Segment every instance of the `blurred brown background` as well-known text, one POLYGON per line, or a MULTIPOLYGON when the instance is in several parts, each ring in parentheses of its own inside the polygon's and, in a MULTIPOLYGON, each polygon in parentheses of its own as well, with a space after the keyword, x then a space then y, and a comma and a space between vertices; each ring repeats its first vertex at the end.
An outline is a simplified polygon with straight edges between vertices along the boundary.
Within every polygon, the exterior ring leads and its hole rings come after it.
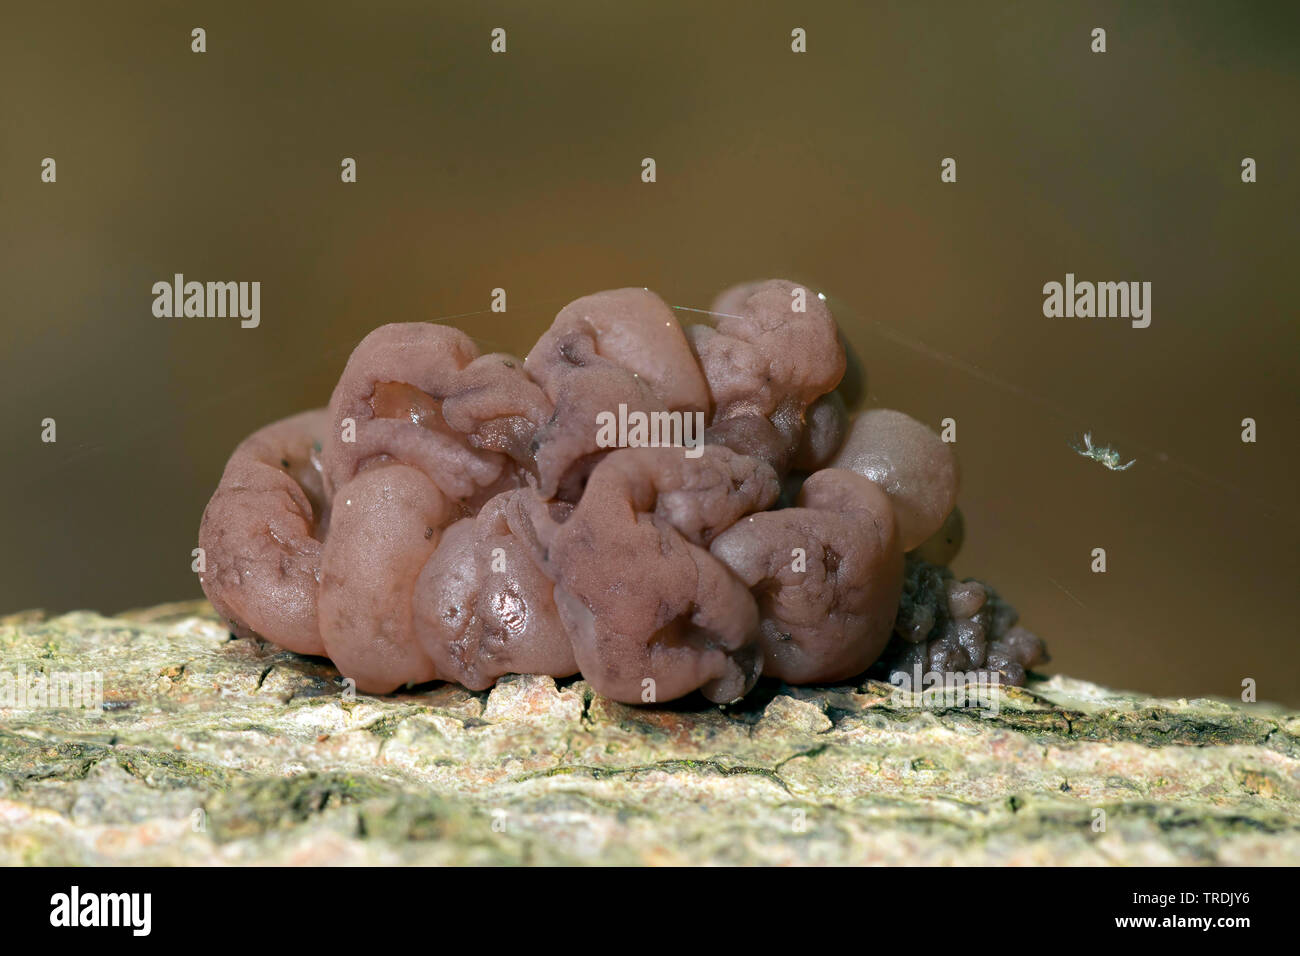
POLYGON ((1256 678, 1261 698, 1300 703, 1297 637, 1296 264, 1300 6, 1290 3, 529 4, 525 3, 7 4, 0 30, 0 381, 4 390, 0 613, 28 607, 117 609, 200 595, 190 565, 200 513, 234 444, 267 421, 325 402, 352 345, 378 323, 451 317, 486 347, 523 353, 566 301, 605 287, 650 286, 674 305, 705 307, 722 286, 756 277, 787 276, 824 291, 868 369, 871 400, 931 422, 956 417, 968 538, 955 570, 991 581, 1050 644, 1053 671, 1177 696, 1238 695, 1243 677, 1256 678), (1044 319, 1041 286, 1071 271, 1081 279, 1152 281, 1153 323, 1143 331, 1115 319, 1044 319), (155 319, 150 286, 178 271, 195 280, 261 280, 262 327, 244 331, 234 319, 155 319), (1069 442, 1088 430, 1138 465, 1116 474, 1071 452, 1069 442), (484 312, 497 285, 509 294, 508 314, 484 312), (489 31, 508 29, 508 54, 489 54, 489 31), (358 159, 358 184, 339 182, 342 157, 358 159), (958 183, 940 184, 939 161, 957 158, 958 183), (1258 160, 1259 183, 1240 183, 1242 157, 1258 160), (1089 572, 1092 548, 1107 548, 1109 573, 1089 572), (1242 444, 1239 422, 1258 419, 1259 443, 1242 444), (192 27, 207 29, 208 53, 190 53, 192 27), (1089 52, 1094 26, 1108 30, 1108 53, 1089 52), (793 27, 807 29, 808 53, 789 52, 793 27), (39 182, 43 157, 57 159, 58 183, 39 182), (639 181, 644 156, 657 159, 658 183, 639 181), (39 441, 44 417, 57 419, 57 445, 39 441))

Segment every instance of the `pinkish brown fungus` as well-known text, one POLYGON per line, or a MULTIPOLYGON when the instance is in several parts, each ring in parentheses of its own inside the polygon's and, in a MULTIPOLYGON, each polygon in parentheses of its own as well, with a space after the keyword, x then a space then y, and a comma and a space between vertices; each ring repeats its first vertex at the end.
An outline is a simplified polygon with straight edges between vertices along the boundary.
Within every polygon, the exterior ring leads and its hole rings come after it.
MULTIPOLYGON (((768 462, 780 473, 785 473, 804 442, 806 409, 837 386, 845 373, 846 355, 833 319, 823 300, 804 287, 783 279, 736 286, 719 296, 712 308, 714 323, 695 325, 686 332, 708 383, 714 408, 707 439, 768 462)), ((824 446, 827 430, 835 427, 833 406, 819 414, 817 442, 824 446)), ((810 448, 805 459, 814 460, 819 450, 810 448)))
POLYGON ((741 520, 715 539, 710 550, 758 595, 765 674, 794 683, 837 681, 865 671, 880 655, 890 635, 902 583, 903 560, 892 507, 884 492, 869 480, 846 470, 828 469, 815 473, 803 484, 797 507, 765 512, 741 520))
POLYGON ((317 450, 328 431, 328 417, 324 408, 295 415, 259 430, 237 446, 204 513, 198 535, 206 569, 200 573, 200 583, 219 614, 242 636, 257 634, 297 653, 320 654, 325 650, 319 633, 317 601, 322 544, 329 521, 329 499, 317 450))
POLYGON ((326 654, 363 691, 379 693, 437 678, 484 690, 505 674, 582 675, 598 692, 630 704, 670 700, 697 691, 712 701, 730 701, 746 693, 762 673, 791 682, 841 681, 874 665, 878 672, 973 669, 1023 684, 1027 669, 1046 658, 1040 640, 1016 625, 1015 612, 979 581, 957 581, 945 567, 962 543, 957 464, 950 447, 903 413, 875 408, 849 420, 844 397, 862 389, 860 367, 845 382, 846 347, 823 300, 792 282, 774 280, 731 288, 716 300, 712 323, 683 329, 661 298, 637 288, 598 293, 565 306, 525 360, 479 353, 463 331, 425 323, 385 325, 364 338, 347 362, 327 409, 305 413, 259 430, 236 448, 200 523, 201 586, 237 635, 263 637, 298 653, 326 654), (610 445, 598 420, 635 413, 707 424, 692 434, 680 429, 664 447, 646 447, 629 432, 610 445))
POLYGON ((678 448, 624 449, 612 453, 594 469, 580 502, 554 535, 547 561, 556 581, 556 601, 569 632, 581 672, 596 690, 619 701, 669 700, 699 688, 709 700, 730 701, 749 691, 761 668, 757 608, 748 588, 706 550, 710 540, 745 514, 768 507, 779 493, 776 477, 768 466, 719 446, 708 446, 697 460, 686 458, 678 448))
POLYGON ((598 442, 597 415, 602 412, 617 413, 620 405, 637 412, 704 412, 709 406, 709 389, 671 309, 655 294, 644 289, 628 288, 589 295, 566 306, 526 357, 525 368, 556 408, 553 417, 537 433, 535 450, 541 491, 550 497, 563 488, 565 495, 575 495, 575 487, 605 451, 598 442))
POLYGON ((551 417, 555 409, 542 390, 524 371, 523 361, 513 356, 498 353, 477 357, 454 377, 452 386, 442 404, 443 418, 450 427, 465 435, 471 446, 477 449, 504 454, 531 471, 534 466, 532 444, 537 432, 551 417))
POLYGON ((455 390, 460 374, 477 356, 477 350, 467 335, 453 328, 423 323, 385 325, 368 335, 352 354, 330 401, 333 430, 325 449, 326 476, 334 489, 341 487, 367 465, 378 460, 399 461, 419 469, 450 499, 472 509, 505 486, 520 484, 505 455, 472 447, 466 436, 447 423, 442 411, 443 400, 455 390))
POLYGON ((424 682, 440 676, 416 638, 413 617, 413 596, 418 575, 438 543, 439 532, 452 514, 449 500, 418 468, 386 461, 367 469, 337 491, 331 530, 324 549, 319 605, 321 633, 326 652, 345 676, 353 678, 359 690, 384 694, 404 684, 424 682))
POLYGON ((954 507, 959 487, 959 468, 951 447, 926 426, 903 413, 887 409, 873 409, 861 413, 853 419, 843 445, 831 463, 833 467, 851 470, 875 482, 889 495, 895 506, 904 550, 910 551, 923 543, 940 528, 954 507))
POLYGON ((491 686, 499 677, 511 673, 526 673, 565 677, 579 672, 574 653, 555 604, 553 582, 546 575, 526 537, 518 537, 515 528, 526 529, 526 513, 516 506, 515 497, 532 495, 528 489, 505 492, 491 499, 475 517, 461 519, 444 530, 435 552, 419 574, 414 597, 416 632, 422 647, 436 665, 439 676, 478 691, 491 686))

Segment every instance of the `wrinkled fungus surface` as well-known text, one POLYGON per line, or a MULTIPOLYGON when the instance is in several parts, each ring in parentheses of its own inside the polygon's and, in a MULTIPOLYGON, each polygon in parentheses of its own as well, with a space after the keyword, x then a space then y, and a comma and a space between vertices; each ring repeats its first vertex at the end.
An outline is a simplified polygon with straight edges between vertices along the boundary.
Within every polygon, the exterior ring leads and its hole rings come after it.
POLYGON ((717 299, 707 320, 684 328, 661 298, 644 288, 600 292, 567 305, 526 357, 480 353, 458 329, 424 323, 382 325, 356 346, 326 407, 260 429, 237 447, 202 518, 203 590, 237 635, 262 637, 296 652, 327 655, 364 692, 385 693, 407 684, 446 679, 480 691, 510 672, 582 677, 607 697, 635 704, 667 701, 695 692, 716 703, 736 700, 765 675, 793 683, 840 681, 865 672, 996 672, 1004 682, 1024 683, 1026 669, 1046 658, 1040 640, 1016 625, 1016 613, 983 583, 957 580, 946 567, 962 543, 957 458, 930 428, 900 412, 876 408, 851 415, 839 387, 847 369, 844 341, 823 299, 790 281, 773 280, 732 287, 717 299), (604 441, 597 417, 638 414, 661 421, 697 415, 703 442, 604 441))

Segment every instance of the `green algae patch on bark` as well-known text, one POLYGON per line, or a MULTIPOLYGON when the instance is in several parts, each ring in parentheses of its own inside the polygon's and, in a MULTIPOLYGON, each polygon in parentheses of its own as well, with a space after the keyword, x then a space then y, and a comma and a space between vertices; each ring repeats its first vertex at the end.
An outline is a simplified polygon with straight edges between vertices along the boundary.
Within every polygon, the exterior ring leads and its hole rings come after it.
POLYGON ((969 708, 903 706, 889 685, 869 680, 829 687, 791 687, 768 681, 735 706, 631 707, 600 697, 584 681, 510 676, 483 694, 446 684, 424 685, 382 697, 352 694, 329 662, 230 637, 206 602, 185 602, 108 617, 81 612, 50 618, 36 611, 0 618, 0 671, 96 673, 102 678, 103 710, 39 707, 0 709, 0 864, 658 864, 1300 864, 1300 715, 1268 704, 1154 699, 1056 675, 998 691, 996 714, 969 708))

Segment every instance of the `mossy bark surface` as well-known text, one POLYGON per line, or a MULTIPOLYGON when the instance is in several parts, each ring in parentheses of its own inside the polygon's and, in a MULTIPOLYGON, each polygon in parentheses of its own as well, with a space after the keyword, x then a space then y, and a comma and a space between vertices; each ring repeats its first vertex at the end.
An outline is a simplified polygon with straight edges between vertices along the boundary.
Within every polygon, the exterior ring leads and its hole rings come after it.
POLYGON ((49 619, 35 612, 0 619, 0 671, 102 673, 104 710, 33 708, 0 710, 0 864, 314 864, 417 863, 637 864, 750 863, 793 864, 1300 864, 1300 715, 1266 704, 1152 699, 1057 676, 998 692, 997 709, 904 706, 883 683, 800 689, 765 683, 735 707, 628 708, 593 694, 584 682, 516 676, 481 694, 439 684, 384 698, 348 694, 329 663, 230 637, 204 601, 109 617, 82 612, 49 619))

